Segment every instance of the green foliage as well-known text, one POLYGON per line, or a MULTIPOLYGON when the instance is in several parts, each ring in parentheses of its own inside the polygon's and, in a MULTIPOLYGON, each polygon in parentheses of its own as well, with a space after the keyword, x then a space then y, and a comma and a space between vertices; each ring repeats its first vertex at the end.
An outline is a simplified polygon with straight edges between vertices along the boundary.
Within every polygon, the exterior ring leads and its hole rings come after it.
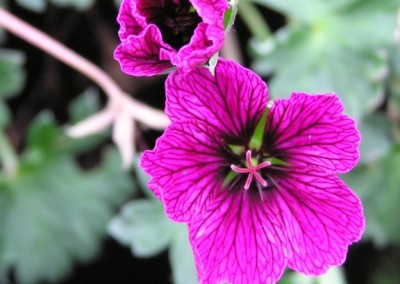
MULTIPOLYGON (((116 150, 109 149, 103 153, 101 162, 96 168, 84 171, 79 167, 74 156, 84 149, 93 144, 67 138, 55 123, 52 115, 48 112, 43 112, 33 122, 29 130, 25 150, 21 155, 18 175, 11 177, 0 173, 0 280, 5 277, 8 270, 13 268, 19 283, 35 283, 39 281, 49 281, 54 282, 69 272, 76 261, 88 261, 99 252, 101 242, 107 231, 106 227, 117 206, 133 193, 134 185, 128 175, 122 171, 120 158, 116 150)), ((75 106, 72 113, 81 113, 75 106)), ((86 99, 79 98, 81 102, 86 99)))
POLYGON ((265 131, 267 119, 270 108, 270 106, 267 106, 263 113, 263 114, 260 120, 257 124, 253 134, 252 135, 249 143, 249 147, 252 149, 260 150, 263 144, 264 133, 265 131))
POLYGON ((187 228, 185 224, 174 223, 166 217, 162 204, 157 200, 146 199, 133 201, 125 205, 119 215, 114 218, 109 226, 110 234, 121 243, 125 245, 130 246, 134 255, 140 257, 152 257, 169 248, 169 256, 173 277, 174 283, 183 284, 197 283, 196 271, 192 251, 189 242, 187 228))
POLYGON ((25 79, 25 73, 22 66, 24 64, 25 58, 23 53, 19 51, 12 50, 0 49, 0 100, 10 97, 17 94, 23 87, 25 79))
POLYGON ((321 93, 334 92, 340 96, 346 108, 346 112, 356 118, 360 118, 377 105, 382 99, 384 83, 387 67, 387 62, 382 50, 393 44, 393 33, 396 23, 396 12, 398 4, 395 0, 383 1, 374 0, 364 1, 351 0, 331 1, 309 0, 300 3, 293 1, 258 0, 256 2, 278 10, 288 17, 288 25, 279 30, 275 36, 271 38, 269 43, 252 44, 255 60, 253 66, 256 71, 265 75, 273 73, 274 75, 269 85, 273 97, 288 97, 292 91, 303 91, 311 93, 321 93))
POLYGON ((6 104, 4 104, 0 99, 0 129, 2 129, 7 126, 10 120, 10 113, 8 108, 6 104))
POLYGON ((227 30, 231 28, 234 23, 238 10, 238 4, 239 0, 228 0, 229 8, 225 13, 224 16, 224 26, 225 30, 227 30))
POLYGON ((124 206, 119 214, 109 223, 109 231, 112 236, 121 243, 131 247, 133 254, 139 257, 151 257, 169 248, 169 256, 174 284, 184 284, 197 283, 197 276, 192 251, 189 243, 187 227, 185 224, 181 224, 175 223, 168 219, 165 213, 161 202, 155 198, 146 185, 148 178, 140 168, 136 167, 139 183, 143 189, 148 198, 130 202, 124 206))
POLYGON ((282 278, 278 283, 281 284, 345 284, 347 283, 342 269, 340 267, 330 268, 327 273, 321 276, 315 277, 311 276, 307 276, 302 274, 287 270, 282 278))
POLYGON ((21 6, 25 8, 34 12, 41 13, 42 13, 46 10, 48 3, 48 2, 52 4, 61 8, 74 8, 80 11, 84 11, 88 9, 93 5, 94 1, 95 0, 39 0, 16 0, 17 3, 21 6))
POLYGON ((115 217, 110 225, 110 233, 119 241, 124 245, 131 246, 133 254, 140 257, 150 257, 160 253, 166 249, 171 240, 171 235, 167 233, 170 229, 170 225, 168 220, 164 213, 163 207, 156 202, 158 201, 141 200, 137 200, 129 203, 124 206, 119 216, 115 217))
POLYGON ((391 63, 389 67, 389 76, 387 86, 391 94, 388 105, 391 117, 400 122, 400 45, 393 48, 390 53, 390 58, 392 58, 391 63))
POLYGON ((400 186, 400 176, 398 170, 400 167, 400 144, 392 148, 388 153, 377 161, 368 165, 361 164, 354 170, 344 176, 345 181, 354 189, 363 202, 365 217, 366 215, 366 230, 364 235, 364 239, 372 239, 377 245, 384 246, 394 243, 400 244, 400 228, 398 225, 398 216, 400 216, 400 208, 398 205, 400 198, 399 184, 400 186))
POLYGON ((386 115, 380 113, 377 113, 366 116, 359 124, 358 127, 362 135, 361 139, 360 152, 360 162, 362 163, 369 164, 374 162, 388 153, 392 146, 391 133, 391 123, 386 115))
POLYGON ((39 163, 43 160, 47 160, 49 156, 55 156, 63 154, 68 155, 75 154, 87 150, 96 145, 103 139, 103 136, 98 135, 89 137, 84 139, 76 139, 66 136, 62 128, 58 128, 54 120, 54 116, 49 111, 44 111, 38 115, 32 123, 27 134, 27 142, 30 146, 29 150, 22 154, 21 159, 29 163, 39 163))
POLYGON ((86 90, 71 103, 68 107, 71 118, 70 123, 73 124, 77 123, 85 119, 89 116, 94 114, 101 108, 100 104, 99 95, 97 89, 93 88, 89 88, 86 90))

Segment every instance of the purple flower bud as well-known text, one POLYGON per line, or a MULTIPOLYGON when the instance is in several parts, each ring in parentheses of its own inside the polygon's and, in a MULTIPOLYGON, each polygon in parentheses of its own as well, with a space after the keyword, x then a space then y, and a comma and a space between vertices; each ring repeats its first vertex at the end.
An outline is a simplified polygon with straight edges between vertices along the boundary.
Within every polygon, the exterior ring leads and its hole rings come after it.
POLYGON ((121 5, 119 14, 117 19, 120 24, 119 36, 122 43, 115 49, 115 57, 120 63, 122 69, 125 73, 136 76, 150 76, 168 72, 176 67, 187 70, 206 63, 212 56, 222 48, 224 37, 224 28, 223 23, 224 13, 228 8, 227 0, 128 0, 124 0, 121 5))

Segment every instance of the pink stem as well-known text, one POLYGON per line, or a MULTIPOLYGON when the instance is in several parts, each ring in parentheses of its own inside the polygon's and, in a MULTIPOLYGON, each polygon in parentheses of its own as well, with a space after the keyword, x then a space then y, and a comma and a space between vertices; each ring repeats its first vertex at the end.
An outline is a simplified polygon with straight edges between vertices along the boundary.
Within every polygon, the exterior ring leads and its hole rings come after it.
POLYGON ((132 110, 129 112, 133 118, 150 127, 161 130, 166 128, 171 123, 162 111, 152 108, 130 97, 125 93, 121 89, 111 77, 94 64, 39 30, 23 21, 0 7, 0 25, 12 33, 49 54, 78 71, 92 80, 99 86, 100 86, 109 98, 111 100, 132 110))

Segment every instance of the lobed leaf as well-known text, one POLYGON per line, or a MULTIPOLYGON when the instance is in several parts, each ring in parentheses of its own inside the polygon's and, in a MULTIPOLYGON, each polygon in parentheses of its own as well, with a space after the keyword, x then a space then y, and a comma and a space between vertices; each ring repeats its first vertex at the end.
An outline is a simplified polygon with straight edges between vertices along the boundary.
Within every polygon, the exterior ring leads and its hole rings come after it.
POLYGON ((285 13, 289 20, 288 25, 279 30, 269 43, 264 45, 253 45, 255 59, 253 66, 256 71, 264 75, 274 75, 269 85, 273 97, 289 96, 293 90, 311 93, 337 93, 345 105, 346 112, 357 119, 361 118, 367 113, 379 106, 383 99, 384 81, 387 75, 387 60, 381 51, 393 44, 393 33, 396 23, 396 12, 398 4, 393 0, 383 2, 375 0, 361 1, 357 0, 327 1, 310 0, 300 4, 290 1, 258 0, 257 3, 261 3, 285 13))
POLYGON ((369 165, 361 164, 351 172, 343 176, 346 182, 359 196, 363 203, 366 220, 366 230, 364 235, 364 239, 371 239, 377 245, 382 246, 386 246, 392 243, 396 244, 400 244, 400 229, 397 220, 394 216, 400 216, 400 208, 397 201, 400 200, 400 193, 398 185, 400 184, 400 177, 397 170, 400 166, 400 148, 399 145, 393 147, 386 155, 374 163, 369 165))
POLYGON ((12 50, 0 49, 0 99, 8 98, 17 94, 23 88, 25 80, 26 75, 22 65, 24 64, 25 58, 23 53, 19 51, 12 50))
POLYGON ((106 234, 106 226, 113 214, 116 207, 124 201, 135 189, 131 179, 120 168, 120 158, 116 150, 107 150, 104 154, 101 162, 96 168, 83 172, 73 157, 82 147, 76 145, 82 142, 66 138, 61 129, 56 126, 53 116, 48 112, 43 112, 33 122, 28 132, 26 147, 21 156, 19 171, 15 177, 0 175, 0 272, 3 278, 13 268, 18 283, 35 283, 41 281, 55 282, 69 272, 76 261, 87 261, 94 257, 99 251, 102 239, 106 234))

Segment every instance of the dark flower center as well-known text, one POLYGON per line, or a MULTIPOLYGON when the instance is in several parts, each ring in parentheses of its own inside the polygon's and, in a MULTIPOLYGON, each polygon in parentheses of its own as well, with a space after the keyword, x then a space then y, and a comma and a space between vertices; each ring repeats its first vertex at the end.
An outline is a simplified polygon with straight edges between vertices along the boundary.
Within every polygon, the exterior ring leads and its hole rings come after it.
POLYGON ((279 186, 279 178, 286 174, 290 169, 290 165, 284 161, 283 153, 278 153, 274 151, 270 151, 266 148, 272 149, 264 143, 263 147, 259 150, 255 149, 250 150, 248 146, 236 146, 230 145, 225 148, 226 159, 229 167, 224 170, 223 176, 225 177, 224 186, 232 193, 243 192, 247 192, 250 197, 258 199, 262 201, 265 193, 279 186))
POLYGON ((165 7, 157 9, 157 11, 148 21, 155 24, 160 30, 162 34, 164 42, 170 44, 173 48, 177 50, 189 42, 197 26, 202 20, 188 0, 183 0, 176 4, 171 0, 165 0, 165 7))
POLYGON ((231 168, 234 172, 244 174, 248 174, 248 176, 246 182, 243 189, 247 190, 249 189, 252 182, 253 178, 254 177, 256 181, 260 183, 263 187, 267 186, 267 181, 257 172, 260 170, 266 167, 271 165, 271 161, 266 161, 261 163, 257 165, 253 165, 253 162, 251 150, 247 150, 246 155, 246 164, 247 164, 245 168, 241 168, 237 166, 232 164, 231 168))

